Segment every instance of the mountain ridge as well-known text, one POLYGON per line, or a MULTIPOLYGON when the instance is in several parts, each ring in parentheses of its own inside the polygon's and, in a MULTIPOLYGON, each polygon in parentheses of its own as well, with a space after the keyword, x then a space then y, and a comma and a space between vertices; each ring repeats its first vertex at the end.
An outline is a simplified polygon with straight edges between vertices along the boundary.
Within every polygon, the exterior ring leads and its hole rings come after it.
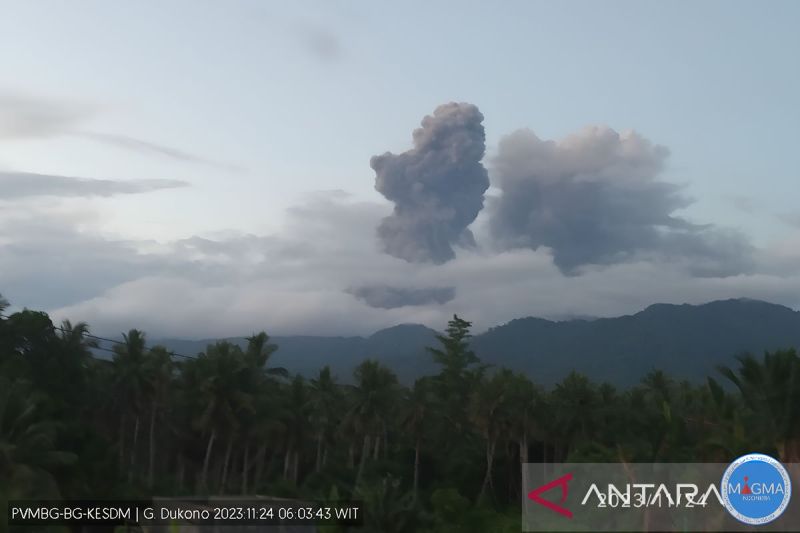
MULTIPOLYGON (((525 373, 542 384, 552 385, 573 370, 585 373, 596 380, 625 385, 635 382, 650 370, 661 369, 680 379, 698 380, 714 374, 718 365, 735 363, 734 356, 743 352, 757 352, 800 346, 800 312, 783 305, 746 298, 734 298, 698 304, 655 303, 633 314, 611 317, 558 321, 534 317, 521 317, 488 329, 472 337, 471 346, 483 362, 525 373)), ((394 370, 402 381, 407 383, 422 375, 434 374, 437 369, 425 347, 436 345, 436 331, 421 324, 401 324, 379 330, 368 336, 274 336, 271 341, 279 346, 271 363, 310 377, 327 363, 342 381, 348 381, 355 366, 368 357, 376 358, 394 370)), ((162 339, 157 342, 178 353, 197 354, 216 339, 191 340, 162 339)), ((245 337, 232 337, 226 339, 243 345, 245 337)))

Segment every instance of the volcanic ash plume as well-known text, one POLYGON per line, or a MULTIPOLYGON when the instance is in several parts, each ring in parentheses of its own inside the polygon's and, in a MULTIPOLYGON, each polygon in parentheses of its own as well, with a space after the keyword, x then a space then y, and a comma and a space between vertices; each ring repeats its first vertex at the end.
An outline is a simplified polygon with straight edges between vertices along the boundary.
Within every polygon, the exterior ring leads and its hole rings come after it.
POLYGON ((386 153, 371 158, 370 164, 376 173, 375 189, 395 204, 393 213, 382 221, 378 229, 378 235, 387 253, 410 262, 430 262, 442 264, 455 257, 453 245, 474 246, 473 234, 467 229, 483 208, 485 191, 490 187, 487 171, 481 162, 485 152, 485 135, 482 123, 483 116, 475 105, 464 103, 450 103, 438 107, 433 113, 422 120, 421 127, 413 132, 414 148, 399 154, 386 153))
POLYGON ((710 225, 697 225, 675 214, 692 203, 683 193, 683 187, 660 179, 669 152, 665 147, 653 144, 634 132, 621 134, 607 127, 588 127, 560 141, 543 141, 529 130, 516 131, 502 139, 492 165, 495 184, 503 193, 490 207, 490 226, 494 244, 505 249, 546 247, 550 249, 556 266, 566 275, 577 275, 585 265, 610 265, 645 258, 658 261, 684 261, 695 275, 706 276, 733 275, 750 270, 750 245, 740 234, 710 225))

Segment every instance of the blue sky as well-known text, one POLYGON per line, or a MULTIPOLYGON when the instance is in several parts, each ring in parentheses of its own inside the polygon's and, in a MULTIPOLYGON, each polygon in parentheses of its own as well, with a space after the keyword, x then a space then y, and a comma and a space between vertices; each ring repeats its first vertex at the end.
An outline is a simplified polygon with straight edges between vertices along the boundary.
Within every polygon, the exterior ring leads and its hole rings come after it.
MULTIPOLYGON (((65 199, 6 200, 6 207, 67 215, 80 231, 144 246, 167 246, 194 236, 225 239, 239 232, 261 236, 280 234, 297 223, 295 209, 317 191, 342 190, 352 195, 348 201, 390 210, 392 205, 376 191, 369 157, 388 151, 401 152, 411 147, 411 131, 439 105, 450 101, 474 103, 484 115, 488 167, 503 137, 520 128, 530 128, 542 139, 560 139, 588 125, 605 125, 621 132, 632 129, 671 152, 659 179, 684 185, 695 202, 679 214, 691 222, 741 230, 755 244, 786 256, 795 240, 800 153, 795 147, 800 121, 799 3, 795 2, 396 2, 268 2, 262 1, 68 2, 38 1, 0 1, 0 96, 59 107, 74 115, 67 130, 0 136, 0 170, 115 180, 181 180, 188 186, 147 193, 65 199), (113 135, 180 152, 188 157, 174 157, 130 143, 98 142, 94 134, 113 135)), ((103 296, 116 285, 110 284, 48 304, 51 309, 67 308, 94 319, 92 313, 73 306, 103 296)), ((384 318, 437 321, 452 309, 435 308, 384 318)), ((0 289, 14 301, 47 304, 47 299, 13 287, 0 289)), ((595 312, 622 312, 641 303, 625 297, 595 312)), ((490 316, 487 323, 507 317, 490 316)))

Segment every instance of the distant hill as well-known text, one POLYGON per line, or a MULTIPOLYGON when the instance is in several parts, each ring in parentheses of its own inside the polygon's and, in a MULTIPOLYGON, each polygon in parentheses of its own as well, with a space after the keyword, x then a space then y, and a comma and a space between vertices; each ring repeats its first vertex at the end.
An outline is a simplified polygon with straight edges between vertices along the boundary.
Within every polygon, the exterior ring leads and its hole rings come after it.
MULTIPOLYGON (((716 372, 716 365, 734 363, 733 356, 745 351, 756 353, 787 347, 800 347, 800 313, 784 306, 748 299, 733 299, 698 305, 655 304, 636 314, 614 318, 578 319, 557 322, 538 318, 520 318, 473 337, 472 346, 484 362, 524 372, 540 383, 549 385, 561 379, 573 369, 585 373, 598 381, 606 381, 620 385, 631 384, 652 369, 661 369, 676 377, 698 380, 716 372)), ((379 331, 369 337, 322 337, 302 336, 274 337, 271 341, 279 346, 272 363, 306 375, 311 375, 328 363, 341 380, 348 381, 355 366, 368 357, 377 358, 392 368, 405 383, 419 376, 432 373, 437 369, 424 347, 435 345, 435 331, 422 325, 401 325, 379 331)), ((192 354, 202 351, 211 340, 191 341, 167 339, 158 341, 176 352, 192 354)), ((243 344, 243 339, 230 339, 243 344)))
MULTIPOLYGON (((418 376, 435 372, 435 366, 425 347, 436 345, 436 331, 421 325, 407 324, 383 329, 368 337, 279 336, 271 337, 270 342, 280 347, 271 358, 270 365, 284 367, 293 372, 309 376, 315 375, 325 364, 329 365, 341 381, 349 381, 354 368, 366 358, 375 358, 390 366, 402 382, 412 382, 418 376)), ((193 355, 202 351, 217 338, 196 341, 188 340, 163 339, 156 342, 176 352, 187 355, 193 355)), ((226 339, 243 347, 247 342, 242 337, 226 339)))
POLYGON ((715 372, 718 364, 732 364, 734 355, 747 351, 757 353, 787 347, 800 347, 800 313, 786 307, 755 300, 737 299, 713 302, 697 306, 656 304, 634 315, 585 321, 552 322, 533 318, 515 320, 476 337, 473 346, 486 362, 525 372, 540 383, 551 383, 560 379, 573 368, 585 373, 597 380, 626 385, 636 380, 652 369, 661 369, 677 377, 700 380, 715 372))

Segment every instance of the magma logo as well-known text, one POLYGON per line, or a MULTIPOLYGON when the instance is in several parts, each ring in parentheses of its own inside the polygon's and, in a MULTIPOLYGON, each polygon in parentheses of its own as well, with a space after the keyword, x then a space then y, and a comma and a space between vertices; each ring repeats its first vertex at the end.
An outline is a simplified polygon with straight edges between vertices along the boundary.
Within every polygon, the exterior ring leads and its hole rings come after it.
POLYGON ((723 505, 734 518, 748 525, 762 525, 776 520, 787 509, 791 496, 791 481, 785 468, 775 458, 762 454, 753 453, 741 457, 729 465, 723 476, 721 484, 721 495, 723 505))

